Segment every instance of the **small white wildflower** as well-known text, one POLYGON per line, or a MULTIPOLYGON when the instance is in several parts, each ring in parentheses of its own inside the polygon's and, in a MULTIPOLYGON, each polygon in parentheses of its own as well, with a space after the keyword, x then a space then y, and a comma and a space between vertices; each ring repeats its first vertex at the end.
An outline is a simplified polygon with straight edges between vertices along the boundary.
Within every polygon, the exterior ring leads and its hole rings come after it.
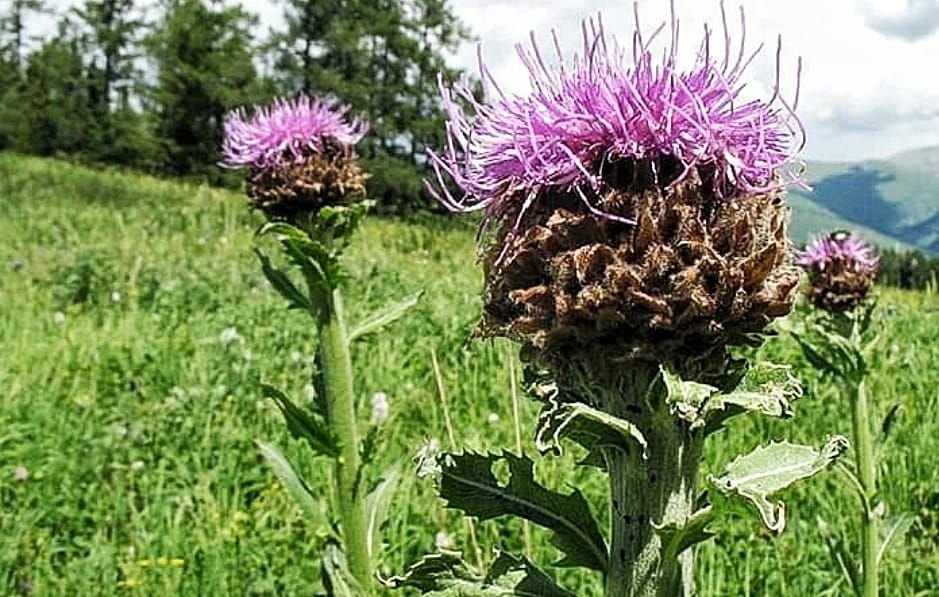
POLYGON ((140 460, 135 460, 137 461, 132 462, 129 468, 133 471, 139 471, 143 469, 144 467, 144 462, 140 460))
POLYGON ((14 468, 13 475, 15 480, 21 482, 25 482, 29 477, 29 471, 25 466, 19 465, 14 468))
POLYGON ((111 294, 110 298, 113 303, 117 303, 121 301, 122 297, 121 293, 117 291, 113 291, 111 294))
POLYGON ((304 393, 307 400, 311 402, 315 402, 317 395, 316 388, 311 384, 307 384, 304 388, 304 393))
POLYGON ((371 399, 372 410, 371 417, 371 423, 374 425, 379 425, 385 422, 389 418, 390 412, 390 405, 388 396, 382 392, 376 392, 371 399))
POLYGON ((439 530, 435 535, 435 545, 438 551, 443 551, 450 550, 453 546, 453 541, 451 536, 444 530, 439 530))
POLYGON ((53 320, 56 326, 60 326, 64 324, 66 320, 66 317, 64 313, 58 310, 53 316, 53 320))
POLYGON ((229 344, 233 342, 237 341, 241 339, 240 335, 235 327, 228 327, 223 330, 219 335, 219 342, 223 344, 229 344))
POLYGON ((500 419, 500 417, 498 413, 494 412, 490 412, 487 417, 487 422, 491 425, 495 425, 499 423, 500 419))
POLYGON ((299 363, 303 358, 303 354, 300 352, 295 350, 290 353, 290 359, 292 363, 299 363))
POLYGON ((223 245, 227 245, 228 244, 228 240, 227 237, 223 236, 219 238, 219 243, 223 245))
POLYGON ((114 427, 114 433, 118 436, 123 438, 127 436, 129 432, 128 428, 123 425, 118 425, 114 427))
POLYGON ((441 466, 437 458, 440 451, 440 446, 439 441, 435 438, 426 441, 419 451, 415 459, 417 462, 417 477, 424 477, 430 476, 437 477, 441 472, 441 466))

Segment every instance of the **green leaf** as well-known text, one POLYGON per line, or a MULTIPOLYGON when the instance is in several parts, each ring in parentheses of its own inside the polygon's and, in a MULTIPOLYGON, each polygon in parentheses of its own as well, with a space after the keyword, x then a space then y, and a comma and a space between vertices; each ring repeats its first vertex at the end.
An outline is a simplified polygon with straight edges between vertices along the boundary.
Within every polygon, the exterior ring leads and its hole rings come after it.
POLYGON ((263 273, 274 289, 278 291, 289 303, 289 309, 300 309, 309 311, 313 311, 313 305, 309 300, 294 284, 287 274, 273 266, 269 258, 258 249, 254 249, 261 263, 263 273))
POLYGON ((329 540, 325 546, 322 562, 322 579, 328 597, 360 597, 363 592, 360 586, 349 570, 345 556, 338 543, 329 540))
POLYGON ((314 498, 308 486, 296 472, 291 464, 278 448, 271 444, 256 440, 256 444, 281 483, 288 491, 300 507, 309 515, 321 520, 327 518, 322 501, 314 498))
POLYGON ((862 585, 860 573, 853 557, 848 550, 844 540, 841 536, 832 531, 825 521, 818 519, 818 526, 820 533, 825 540, 832 558, 852 588, 854 594, 861 595, 861 589, 862 585))
POLYGON ((902 411, 902 403, 898 402, 893 404, 884 419, 881 426, 882 440, 884 442, 888 439, 899 418, 902 411))
POLYGON ((560 402, 555 398, 550 398, 541 413, 535 439, 535 446, 542 454, 551 451, 561 455, 561 440, 566 436, 592 452, 605 447, 614 447, 627 451, 637 445, 641 450, 643 459, 647 458, 648 443, 639 428, 634 424, 579 402, 565 403, 560 402))
POLYGON ((892 545, 903 538, 915 521, 915 516, 910 513, 903 513, 896 517, 885 527, 878 550, 877 557, 877 562, 879 566, 892 545))
POLYGON ((671 525, 656 529, 661 538, 663 546, 662 561, 672 561, 688 548, 708 540, 717 535, 708 528, 715 518, 715 510, 708 506, 694 512, 683 526, 671 525))
POLYGON ((703 426, 705 422, 703 416, 704 407, 711 397, 719 392, 718 388, 705 384, 683 380, 676 374, 663 367, 660 370, 660 376, 665 385, 667 396, 666 400, 670 407, 672 414, 683 420, 690 422, 693 428, 703 426))
POLYGON ((295 405, 283 392, 267 384, 262 384, 262 390, 265 396, 273 400, 283 414, 289 430, 294 437, 306 441, 315 453, 335 458, 340 453, 335 439, 327 426, 320 416, 309 414, 295 405))
POLYGON ((749 454, 739 457, 729 464, 722 475, 710 477, 711 484, 724 496, 747 501, 756 507, 766 528, 775 533, 781 532, 785 525, 785 511, 782 503, 773 503, 769 499, 772 495, 797 481, 814 475, 830 466, 849 446, 847 439, 841 436, 834 436, 818 451, 811 446, 797 445, 783 442, 757 448, 749 454))
POLYGON ((366 498, 366 533, 367 547, 370 557, 375 558, 381 545, 381 529, 387 520, 392 498, 401 476, 401 468, 400 463, 396 463, 384 472, 376 485, 366 498))
POLYGON ((486 520, 505 515, 515 515, 553 531, 552 543, 566 555, 556 566, 583 566, 602 571, 606 569, 608 549, 583 495, 578 489, 567 495, 552 491, 537 483, 533 476, 533 463, 529 458, 505 452, 500 456, 469 453, 461 454, 442 454, 437 457, 440 496, 447 501, 449 507, 463 510, 467 515, 486 520), (507 484, 501 486, 492 471, 492 465, 501 461, 507 461, 510 476, 507 484))
POLYGON ((466 564, 455 554, 446 553, 427 556, 410 568, 404 576, 395 577, 386 581, 386 585, 392 588, 412 587, 420 590, 423 595, 437 597, 576 597, 572 593, 558 586, 552 578, 524 558, 517 558, 504 553, 499 555, 485 578, 476 577, 466 564))
POLYGON ((349 334, 349 342, 353 341, 375 332, 403 316, 406 312, 417 304, 423 293, 422 291, 410 296, 398 302, 385 306, 380 310, 372 314, 353 328, 349 334))
POLYGON ((312 296, 319 295, 317 302, 327 300, 333 290, 339 286, 344 274, 336 251, 322 242, 315 240, 305 232, 289 224, 282 222, 269 222, 258 231, 258 236, 272 235, 276 237, 288 258, 303 272, 312 296))
POLYGON ((803 391, 800 382, 794 377, 790 366, 767 363, 757 363, 749 368, 736 388, 731 392, 714 394, 709 397, 703 406, 702 413, 706 427, 706 433, 711 433, 719 429, 729 419, 736 415, 751 411, 778 418, 790 418, 792 414, 791 404, 801 396, 803 391))

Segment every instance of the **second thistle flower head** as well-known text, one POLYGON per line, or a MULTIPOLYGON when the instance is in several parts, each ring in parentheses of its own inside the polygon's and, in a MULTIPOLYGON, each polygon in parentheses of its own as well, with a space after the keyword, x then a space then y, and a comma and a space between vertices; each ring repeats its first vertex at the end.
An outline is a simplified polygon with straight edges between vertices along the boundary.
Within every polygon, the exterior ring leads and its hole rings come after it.
POLYGON ((250 113, 242 107, 226 115, 222 148, 223 166, 231 168, 248 168, 248 194, 255 206, 270 216, 287 218, 316 210, 325 205, 345 203, 352 197, 363 193, 365 177, 360 169, 353 146, 363 138, 369 126, 359 118, 349 117, 349 108, 338 104, 335 100, 301 95, 294 99, 277 98, 269 105, 255 107, 250 113))
POLYGON ((808 272, 810 281, 809 298, 817 307, 830 312, 843 312, 852 310, 861 304, 872 288, 877 272, 879 260, 874 249, 855 234, 845 231, 836 231, 826 235, 817 237, 807 244, 805 249, 796 253, 796 263, 801 266, 808 272))

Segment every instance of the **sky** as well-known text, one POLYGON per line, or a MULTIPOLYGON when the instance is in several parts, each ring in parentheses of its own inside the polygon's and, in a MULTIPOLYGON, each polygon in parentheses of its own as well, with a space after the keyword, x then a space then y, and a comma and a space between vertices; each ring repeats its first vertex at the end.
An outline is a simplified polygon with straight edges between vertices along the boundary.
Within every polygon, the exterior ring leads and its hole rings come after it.
MULTIPOLYGON (((747 74, 748 94, 768 96, 774 88, 776 39, 782 37, 781 82, 786 97, 793 98, 797 60, 803 58, 799 113, 808 135, 804 156, 812 160, 849 161, 886 157, 908 149, 939 144, 939 0, 725 0, 733 40, 740 40, 739 7, 745 8, 747 48, 766 45, 747 74)), ((632 0, 450 0, 455 12, 467 24, 481 45, 482 57, 504 92, 524 93, 528 90, 527 73, 513 49, 517 42, 527 43, 532 31, 545 51, 551 48, 551 30, 557 30, 563 52, 568 56, 581 48, 580 23, 601 11, 604 28, 625 44, 631 41, 634 24, 632 0)), ((693 61, 706 22, 720 33, 720 0, 675 0, 681 35, 679 44, 682 55, 693 61)), ((667 0, 637 0, 641 25, 647 34, 669 17, 667 0)), ((242 0, 246 7, 260 15, 264 27, 279 27, 281 7, 267 0, 242 0)), ((477 45, 471 42, 452 57, 454 64, 477 72, 477 45)), ((53 0, 62 7, 76 0, 53 0)), ((714 48, 722 50, 722 41, 714 48)))

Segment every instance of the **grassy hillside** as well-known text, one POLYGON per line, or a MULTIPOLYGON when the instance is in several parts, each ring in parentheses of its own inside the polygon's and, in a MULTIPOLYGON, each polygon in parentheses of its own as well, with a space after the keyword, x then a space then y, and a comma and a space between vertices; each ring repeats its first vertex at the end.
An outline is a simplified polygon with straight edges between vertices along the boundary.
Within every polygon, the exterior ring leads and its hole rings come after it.
MULTIPOLYGON (((305 319, 287 311, 263 280, 251 251, 258 223, 237 195, 112 172, 96 172, 56 162, 0 154, 0 503, 0 595, 312 595, 319 586, 318 552, 329 521, 302 516, 261 460, 253 440, 273 440, 307 471, 316 492, 324 493, 327 468, 288 438, 272 406, 260 397, 262 380, 303 396, 315 343, 305 319), (17 480, 15 467, 26 467, 29 479, 17 480)), ((347 291, 351 318, 394 297, 425 289, 420 308, 377 338, 355 347, 357 389, 363 401, 379 390, 391 396, 392 414, 383 464, 410 459, 425 438, 446 436, 430 362, 430 350, 438 352, 460 447, 480 450, 512 445, 514 436, 508 370, 515 351, 505 342, 465 342, 479 312, 479 273, 474 266, 472 229, 440 223, 371 220, 348 257, 357 275, 347 291)), ((888 292, 882 298, 883 340, 870 384, 880 417, 897 401, 904 410, 895 438, 887 445, 882 487, 890 515, 907 510, 919 516, 907 542, 888 557, 884 580, 891 596, 927 595, 939 585, 939 445, 934 429, 939 412, 939 299, 934 296, 888 292)), ((847 594, 818 530, 820 518, 855 544, 851 516, 857 504, 841 478, 831 473, 786 493, 788 529, 771 541, 749 519, 732 522, 725 534, 699 551, 696 582, 701 596, 748 595, 792 596, 847 594)), ((816 443, 831 433, 849 431, 844 408, 784 336, 770 341, 760 354, 795 364, 808 389, 793 421, 740 420, 710 443, 705 468, 710 473, 735 454, 772 439, 788 438, 816 443)), ((467 544, 461 519, 443 509, 428 482, 408 474, 394 501, 384 573, 394 573, 434 546, 435 533, 446 531, 458 549, 467 544)), ((605 490, 591 472, 572 469, 573 450, 561 458, 538 458, 537 474, 549 487, 582 487, 601 519, 606 516, 605 490)), ((493 520, 481 526, 482 548, 521 551, 520 526, 493 520)), ((597 581, 589 575, 548 568, 580 596, 597 595, 597 581)), ((558 557, 545 535, 535 532, 533 559, 546 565, 558 557)), ((536 405, 524 403, 525 450, 531 453, 536 405)))
POLYGON ((889 159, 854 163, 808 163, 806 176, 814 190, 808 192, 793 189, 790 195, 793 208, 793 237, 801 242, 812 234, 839 228, 858 230, 866 237, 883 246, 910 247, 934 253, 939 250, 939 148, 927 148, 899 154, 889 159))

